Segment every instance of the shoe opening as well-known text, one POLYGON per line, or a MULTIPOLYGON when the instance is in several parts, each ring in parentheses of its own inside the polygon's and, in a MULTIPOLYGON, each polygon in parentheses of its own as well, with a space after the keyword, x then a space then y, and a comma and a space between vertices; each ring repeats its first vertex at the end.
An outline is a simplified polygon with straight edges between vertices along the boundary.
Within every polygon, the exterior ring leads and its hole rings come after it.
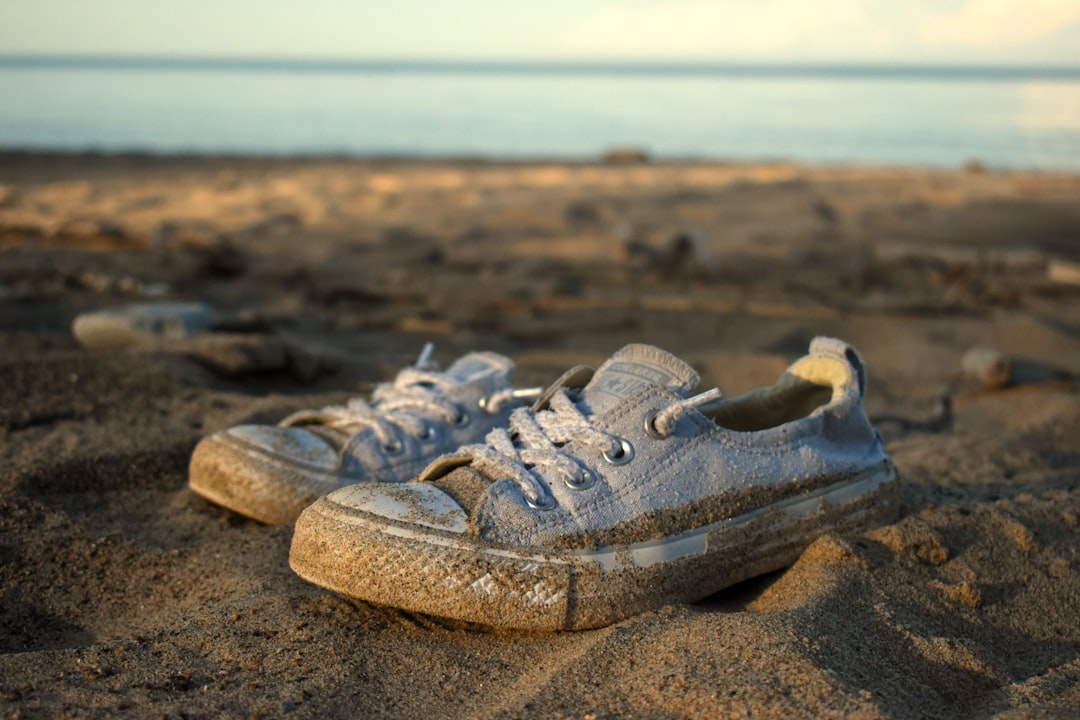
POLYGON ((845 386, 852 382, 852 371, 849 364, 831 357, 810 356, 802 359, 790 367, 773 386, 754 390, 733 398, 723 399, 699 409, 704 415, 726 429, 741 432, 750 432, 764 430, 803 418, 843 396, 845 386))

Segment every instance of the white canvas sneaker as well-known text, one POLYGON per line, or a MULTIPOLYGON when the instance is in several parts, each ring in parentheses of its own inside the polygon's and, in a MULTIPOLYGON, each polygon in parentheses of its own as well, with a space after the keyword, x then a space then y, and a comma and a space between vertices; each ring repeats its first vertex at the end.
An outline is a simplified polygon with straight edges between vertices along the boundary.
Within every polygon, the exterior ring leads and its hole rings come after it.
POLYGON ((189 486, 197 493, 218 504, 268 524, 291 524, 305 507, 323 495, 344 486, 365 481, 403 482, 412 478, 439 454, 479 441, 494 428, 506 426, 512 410, 538 397, 540 388, 515 390, 510 383, 514 362, 490 351, 467 354, 441 373, 431 361, 432 346, 428 344, 413 367, 403 369, 392 383, 378 385, 370 402, 357 398, 345 405, 295 413, 276 426, 242 425, 210 435, 196 446, 190 465, 189 486))
POLYGON ((469 446, 435 461, 413 482, 393 486, 359 485, 335 491, 306 509, 297 522, 289 563, 301 577, 351 597, 409 610, 505 628, 556 630, 602 626, 668 603, 695 601, 739 581, 790 565, 813 539, 827 532, 858 532, 897 515, 897 475, 864 411, 865 369, 854 349, 838 340, 816 338, 807 356, 792 364, 775 385, 726 400, 715 390, 693 395, 698 375, 688 364, 653 346, 630 344, 595 371, 582 367, 567 372, 533 407, 513 411, 509 429, 490 432, 484 445, 469 446))

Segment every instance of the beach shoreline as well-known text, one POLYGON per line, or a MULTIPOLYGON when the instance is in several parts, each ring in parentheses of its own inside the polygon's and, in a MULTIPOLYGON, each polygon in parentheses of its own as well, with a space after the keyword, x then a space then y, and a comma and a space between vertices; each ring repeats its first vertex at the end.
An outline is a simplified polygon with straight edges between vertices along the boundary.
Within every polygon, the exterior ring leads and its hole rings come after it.
POLYGON ((73 154, 0 151, 0 715, 17 718, 95 715, 369 717, 1070 717, 1080 705, 1080 343, 1080 173, 966 168, 952 170, 764 163, 447 160, 73 154), (903 478, 901 520, 863 535, 822 537, 789 569, 736 586, 697 603, 671 606, 596 631, 548 634, 493 633, 340 598, 301 581, 286 565, 291 529, 262 526, 200 500, 186 488, 187 461, 196 442, 208 433, 245 422, 274 422, 293 410, 340 402, 388 378, 430 339, 444 362, 475 348, 512 356, 521 384, 545 384, 576 363, 595 364, 627 342, 651 342, 684 358, 729 396, 772 382, 816 334, 841 337, 859 348, 869 367, 868 407, 903 478), (73 339, 70 325, 80 312, 160 299, 205 302, 229 321, 215 337, 90 351, 73 339), (1011 363, 1005 385, 988 387, 964 368, 971 348, 992 348, 1011 363))

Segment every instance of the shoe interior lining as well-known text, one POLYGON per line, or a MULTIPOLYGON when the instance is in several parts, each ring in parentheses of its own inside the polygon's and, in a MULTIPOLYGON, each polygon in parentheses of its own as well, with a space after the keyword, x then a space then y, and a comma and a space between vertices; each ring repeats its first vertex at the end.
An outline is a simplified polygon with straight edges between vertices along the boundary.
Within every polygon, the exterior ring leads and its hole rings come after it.
POLYGON ((845 383, 850 382, 851 368, 842 361, 831 358, 810 357, 800 361, 787 370, 773 386, 754 390, 733 398, 726 398, 702 407, 701 412, 722 427, 739 432, 758 431, 778 426, 807 416, 817 409, 842 396, 845 383))

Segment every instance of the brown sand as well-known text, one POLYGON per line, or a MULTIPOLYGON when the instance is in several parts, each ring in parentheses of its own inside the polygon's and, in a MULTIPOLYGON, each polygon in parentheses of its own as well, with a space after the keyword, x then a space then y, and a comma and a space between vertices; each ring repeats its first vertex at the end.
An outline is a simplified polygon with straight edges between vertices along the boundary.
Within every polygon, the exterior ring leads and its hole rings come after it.
POLYGON ((110 716, 471 717, 1076 717, 1080 707, 1080 289, 1046 268, 1080 260, 1080 176, 777 166, 512 164, 147 158, 8 154, 0 156, 0 710, 4 717, 110 716), (201 435, 239 422, 276 420, 291 410, 337 401, 389 374, 434 339, 444 360, 476 347, 514 355, 522 383, 545 383, 576 362, 597 362, 627 341, 653 342, 684 357, 730 394, 772 381, 816 333, 840 336, 859 346, 870 366, 870 411, 899 417, 880 426, 904 480, 902 521, 861 536, 829 536, 810 547, 791 569, 744 583, 696 604, 675 605, 596 631, 541 635, 490 633, 342 599, 294 577, 286 563, 291 531, 250 522, 195 497, 186 488, 186 462, 201 435), (95 352, 79 348, 69 332, 75 313, 149 297, 203 300, 232 316, 235 335, 209 343, 95 352), (972 346, 999 350, 1011 361, 1010 384, 992 392, 964 377, 960 360, 972 346), (924 424, 945 392, 952 396, 952 418, 924 424))

